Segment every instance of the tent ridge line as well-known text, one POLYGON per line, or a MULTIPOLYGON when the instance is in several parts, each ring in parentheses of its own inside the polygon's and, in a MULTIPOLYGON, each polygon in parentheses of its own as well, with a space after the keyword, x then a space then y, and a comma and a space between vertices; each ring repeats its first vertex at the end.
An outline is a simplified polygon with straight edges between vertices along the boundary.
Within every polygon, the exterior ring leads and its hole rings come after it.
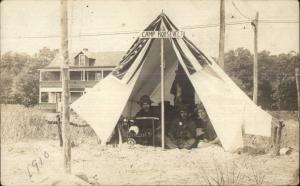
POLYGON ((142 65, 144 62, 146 57, 149 52, 154 40, 155 39, 151 39, 150 43, 147 49, 146 50, 146 51, 142 59, 141 60, 140 64, 139 64, 134 72, 126 83, 128 84, 131 80, 142 65))
POLYGON ((185 64, 188 70, 189 74, 192 74, 196 72, 195 68, 194 67, 191 62, 187 59, 187 57, 183 52, 179 45, 177 40, 174 38, 173 37, 173 41, 176 47, 180 54, 182 59, 183 59, 183 61, 185 64))
MULTIPOLYGON (((127 52, 119 64, 115 69, 113 72, 113 75, 117 77, 120 80, 124 77, 128 70, 128 67, 135 61, 137 57, 143 49, 148 41, 149 41, 149 38, 139 38, 141 37, 137 38, 133 44, 127 52), (139 53, 133 54, 133 52, 137 50, 140 50, 137 52, 139 53), (139 45, 143 44, 141 45, 144 45, 139 49, 138 49, 139 45), (127 58, 131 57, 134 56, 131 60, 127 58), (120 66, 123 65, 123 67, 120 66)), ((159 23, 161 23, 161 19, 162 18, 158 17, 144 30, 146 30, 150 28, 152 29, 154 26, 154 30, 157 30, 159 23)))
MULTIPOLYGON (((139 64, 134 72, 127 82, 127 84, 129 83, 138 70, 144 62, 145 59, 147 55, 148 54, 151 47, 153 43, 154 39, 152 39, 151 38, 150 43, 147 49, 146 50, 146 51, 142 59, 141 60, 140 64, 139 64)), ((156 30, 160 27, 161 27, 162 23, 162 21, 158 22, 157 23, 155 26, 154 30, 156 30), (158 23, 160 23, 160 26, 157 25, 159 25, 158 23)), ((145 43, 145 45, 143 47, 147 45, 145 43)), ((149 41, 148 39, 147 41, 149 41)))

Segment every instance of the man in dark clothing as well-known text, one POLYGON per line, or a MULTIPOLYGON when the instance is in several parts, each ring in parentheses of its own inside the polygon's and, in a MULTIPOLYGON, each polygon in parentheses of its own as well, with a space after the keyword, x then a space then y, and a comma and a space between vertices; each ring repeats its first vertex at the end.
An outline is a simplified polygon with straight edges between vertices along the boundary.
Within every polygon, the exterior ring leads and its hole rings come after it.
POLYGON ((150 98, 149 96, 145 95, 143 95, 140 99, 139 103, 141 107, 141 110, 137 113, 135 117, 159 117, 159 114, 155 111, 151 105, 153 102, 150 98))
POLYGON ((178 65, 178 69, 176 70, 176 74, 175 79, 171 87, 170 93, 174 95, 174 106, 176 107, 182 104, 193 105, 195 101, 195 91, 189 79, 181 65, 178 65))
POLYGON ((190 149, 197 145, 198 142, 197 137, 200 135, 197 131, 197 126, 195 122, 190 116, 189 110, 187 105, 180 105, 178 111, 178 117, 177 117, 172 121, 171 125, 169 133, 168 131, 168 136, 166 139, 166 146, 170 148, 176 148, 183 149, 181 148, 190 149))
MULTIPOLYGON (((157 119, 155 120, 150 119, 151 117, 160 119, 160 114, 151 105, 153 102, 148 95, 143 95, 140 99, 139 103, 141 107, 141 110, 135 115, 136 121, 138 128, 142 131, 153 131, 153 120, 154 122, 156 143, 155 145, 161 144, 160 143, 161 137, 159 133, 160 132, 159 127, 160 129, 160 123, 157 119)), ((151 144, 152 142, 151 140, 146 142, 148 145, 148 143, 151 144)))

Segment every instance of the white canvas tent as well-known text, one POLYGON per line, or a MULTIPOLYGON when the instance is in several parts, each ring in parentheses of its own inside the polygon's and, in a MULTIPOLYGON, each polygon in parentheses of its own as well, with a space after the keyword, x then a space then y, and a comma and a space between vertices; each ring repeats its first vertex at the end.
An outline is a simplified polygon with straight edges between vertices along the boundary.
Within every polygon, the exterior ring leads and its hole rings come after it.
MULTIPOLYGON (((243 146, 242 133, 242 126, 244 126, 245 132, 250 134, 267 136, 271 136, 271 116, 253 103, 248 97, 225 73, 213 60, 206 56, 190 41, 185 36, 182 38, 165 38, 163 47, 165 68, 164 73, 165 94, 164 99, 172 102, 173 98, 170 92, 171 85, 175 78, 175 74, 178 64, 182 66, 193 86, 197 95, 203 104, 224 149, 228 151, 233 151, 243 146)), ((130 117, 135 115, 139 108, 137 102, 141 95, 150 95, 151 99, 157 103, 161 101, 160 96, 160 68, 161 46, 160 39, 152 38, 138 38, 112 73, 96 85, 92 90, 88 92, 72 104, 71 108, 92 127, 100 139, 104 142, 108 140, 118 121, 121 115, 130 117)), ((178 30, 166 15, 161 13, 144 31, 156 31, 161 30, 174 31, 178 30)))

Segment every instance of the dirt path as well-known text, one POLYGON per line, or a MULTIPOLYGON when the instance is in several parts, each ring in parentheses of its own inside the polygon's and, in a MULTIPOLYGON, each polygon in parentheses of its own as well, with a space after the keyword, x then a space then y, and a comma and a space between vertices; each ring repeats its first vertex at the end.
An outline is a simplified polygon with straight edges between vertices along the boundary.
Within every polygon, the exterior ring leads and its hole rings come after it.
MULTIPOLYGON (((250 156, 245 154, 241 155, 224 152, 223 149, 217 146, 200 149, 186 150, 169 150, 163 151, 159 148, 136 146, 131 148, 126 145, 123 145, 116 148, 109 146, 104 147, 92 142, 72 148, 72 174, 84 174, 90 182, 96 182, 102 185, 139 184, 155 185, 159 184, 200 185, 215 184, 222 181, 222 175, 225 183, 238 185, 243 184, 259 184, 262 179, 264 185, 286 185, 292 180, 292 176, 299 164, 298 157, 298 150, 287 156, 273 157, 269 155, 250 156)), ((35 185, 48 184, 52 177, 62 173, 62 150, 58 145, 58 141, 34 141, 1 145, 1 177, 3 185, 35 185), (36 166, 31 166, 38 164, 39 174, 36 166)))

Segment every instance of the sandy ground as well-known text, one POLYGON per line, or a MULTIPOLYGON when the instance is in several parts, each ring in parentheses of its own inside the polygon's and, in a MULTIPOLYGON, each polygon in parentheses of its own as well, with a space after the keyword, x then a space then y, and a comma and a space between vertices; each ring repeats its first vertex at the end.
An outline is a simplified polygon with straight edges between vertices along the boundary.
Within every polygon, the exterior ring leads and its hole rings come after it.
MULTIPOLYGON (((241 185, 288 185, 294 180, 293 175, 299 166, 299 126, 296 112, 272 112, 276 117, 284 120, 285 126, 282 133, 281 147, 289 147, 293 149, 291 154, 274 157, 267 153, 255 154, 260 151, 246 150, 241 154, 225 152, 221 147, 217 146, 187 150, 167 150, 163 151, 159 148, 140 146, 129 147, 126 143, 117 147, 103 146, 97 143, 97 138, 92 129, 71 127, 71 134, 76 146, 72 148, 72 176, 64 176, 63 171, 63 151, 59 144, 56 125, 49 125, 41 118, 36 116, 37 112, 33 109, 23 109, 15 111, 15 106, 11 106, 10 110, 3 112, 1 119, 1 185, 75 185, 87 185, 91 184, 96 185, 126 185, 130 184, 147 185, 241 185)), ((245 136, 245 145, 253 147, 258 150, 259 148, 266 152, 270 149, 269 138, 254 136, 245 136)))
MULTIPOLYGON (((226 184, 244 185, 258 185, 262 179, 264 185, 285 185, 290 183, 293 178, 293 174, 298 167, 299 161, 299 150, 294 150, 290 155, 286 155, 275 157, 268 154, 254 156, 247 154, 234 154, 224 151, 221 147, 215 146, 190 150, 180 150, 176 149, 163 151, 159 148, 141 146, 137 145, 133 147, 122 145, 117 147, 107 146, 102 146, 92 141, 72 148, 72 175, 82 175, 91 183, 105 185, 144 184, 151 185, 163 184, 172 185, 208 185, 209 183, 216 184, 221 178, 222 174, 226 184)), ((58 141, 50 140, 44 141, 33 140, 10 144, 1 145, 1 179, 3 185, 47 185, 53 183, 53 179, 62 174, 62 148, 59 146, 58 141), (32 166, 32 162, 37 163, 40 171, 38 173, 36 167, 32 166)), ((60 176, 59 180, 67 177, 60 176)))

